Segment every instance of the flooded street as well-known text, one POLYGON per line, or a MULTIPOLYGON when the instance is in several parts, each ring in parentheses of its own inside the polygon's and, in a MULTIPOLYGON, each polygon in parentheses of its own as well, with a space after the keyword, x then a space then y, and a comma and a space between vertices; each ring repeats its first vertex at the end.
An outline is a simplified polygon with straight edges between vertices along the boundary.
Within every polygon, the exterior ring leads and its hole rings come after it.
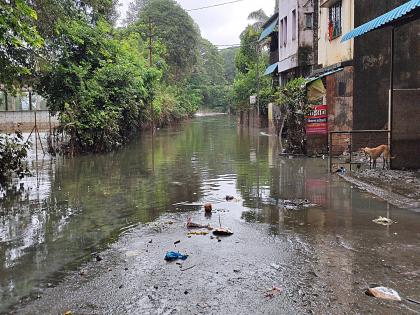
POLYGON ((327 174, 328 160, 278 156, 277 138, 266 135, 267 130, 239 128, 234 117, 196 117, 176 127, 158 130, 153 141, 149 133, 144 134, 136 141, 115 153, 33 162, 34 177, 25 180, 26 189, 21 195, 11 196, 0 202, 0 313, 57 314, 71 310, 75 314, 110 314, 239 313, 300 314, 304 313, 367 314, 420 313, 420 306, 405 299, 420 300, 420 209, 399 209, 353 186, 337 176, 327 174), (233 230, 234 235, 219 240, 210 238, 210 234, 187 237, 186 221, 189 216, 196 222, 218 226, 220 217, 222 224, 233 230), (384 301, 364 295, 365 289, 374 284, 390 287, 399 292, 403 302, 384 301), (177 250, 190 255, 180 268, 176 263, 166 263, 163 259, 167 250, 177 250), (299 210, 283 208, 283 200, 306 199, 317 205, 299 210), (388 227, 371 222, 379 216, 390 217, 395 223, 388 227), (213 203, 213 216, 205 217, 201 205, 207 202, 213 203), (263 295, 275 285, 284 291, 270 299, 263 295), (101 261, 97 261, 91 253, 100 253, 101 261), (235 196, 235 200, 226 202, 226 195, 235 196))

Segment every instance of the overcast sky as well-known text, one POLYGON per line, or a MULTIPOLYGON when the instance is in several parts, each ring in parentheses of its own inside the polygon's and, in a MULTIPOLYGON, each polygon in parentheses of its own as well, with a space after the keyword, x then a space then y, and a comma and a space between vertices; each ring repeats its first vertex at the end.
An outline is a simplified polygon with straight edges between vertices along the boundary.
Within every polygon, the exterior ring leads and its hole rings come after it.
MULTIPOLYGON (((239 43, 239 35, 248 23, 247 17, 250 12, 260 9, 263 9, 269 17, 273 13, 275 0, 245 0, 245 1, 229 4, 222 6, 196 11, 188 12, 199 26, 203 37, 209 40, 214 44, 219 45, 229 45, 239 43)), ((233 0, 176 0, 185 10, 232 1, 233 0)), ((133 0, 119 0, 121 5, 120 10, 121 15, 120 19, 124 19, 128 4, 133 0)))

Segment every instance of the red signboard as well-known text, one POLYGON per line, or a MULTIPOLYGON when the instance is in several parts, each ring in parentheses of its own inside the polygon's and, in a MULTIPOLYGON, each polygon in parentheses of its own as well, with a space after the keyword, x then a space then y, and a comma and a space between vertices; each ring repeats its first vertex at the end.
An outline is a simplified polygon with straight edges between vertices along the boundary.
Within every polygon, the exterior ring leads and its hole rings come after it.
POLYGON ((316 106, 311 106, 311 109, 309 115, 305 117, 306 119, 306 134, 327 134, 328 132, 327 117, 327 105, 314 105, 316 106))

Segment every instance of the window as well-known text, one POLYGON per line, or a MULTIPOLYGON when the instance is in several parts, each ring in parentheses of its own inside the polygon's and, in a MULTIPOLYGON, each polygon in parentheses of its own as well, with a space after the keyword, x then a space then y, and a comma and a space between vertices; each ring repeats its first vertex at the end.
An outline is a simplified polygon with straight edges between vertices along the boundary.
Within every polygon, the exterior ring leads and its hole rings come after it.
POLYGON ((279 39, 280 47, 284 46, 283 45, 283 20, 284 19, 280 20, 279 25, 279 39))
POLYGON ((305 25, 305 29, 312 29, 313 27, 313 14, 311 13, 305 13, 305 22, 304 20, 305 25))
POLYGON ((285 47, 287 43, 287 17, 286 17, 282 20, 284 20, 283 28, 284 32, 283 37, 283 43, 285 47))
POLYGON ((292 13, 292 39, 293 41, 296 40, 296 30, 297 22, 296 17, 297 19, 296 14, 296 10, 293 10, 292 13))
POLYGON ((328 27, 329 33, 329 37, 330 41, 335 38, 339 37, 342 33, 341 20, 342 16, 341 7, 341 0, 333 5, 329 8, 329 23, 328 27))

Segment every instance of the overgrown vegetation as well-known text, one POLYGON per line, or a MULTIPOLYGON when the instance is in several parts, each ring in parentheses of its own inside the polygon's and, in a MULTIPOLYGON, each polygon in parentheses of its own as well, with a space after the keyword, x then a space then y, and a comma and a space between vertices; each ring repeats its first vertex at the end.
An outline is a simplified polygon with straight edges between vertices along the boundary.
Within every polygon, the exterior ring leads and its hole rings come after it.
POLYGON ((283 87, 279 88, 276 94, 276 103, 279 105, 281 114, 280 119, 276 120, 276 130, 279 137, 282 137, 284 128, 288 131, 285 134, 285 145, 284 149, 289 153, 301 154, 305 153, 305 115, 307 115, 309 111, 309 106, 306 95, 305 79, 300 77, 290 81, 283 87))
POLYGON ((259 95, 260 113, 266 114, 268 103, 273 99, 273 94, 271 77, 262 75, 268 64, 268 52, 258 43, 258 39, 262 30, 263 20, 267 18, 263 11, 259 10, 250 14, 249 18, 256 21, 252 25, 248 25, 242 33, 240 37, 241 46, 236 54, 235 59, 236 74, 233 84, 232 97, 238 111, 243 112, 249 111, 255 105, 251 105, 249 99, 251 95, 259 95), (259 85, 259 94, 258 91, 258 83, 259 85))
POLYGON ((29 147, 29 144, 24 142, 22 135, 18 130, 13 134, 0 134, 0 191, 8 188, 11 182, 14 177, 22 178, 30 174, 27 164, 25 160, 27 155, 27 151, 29 147))
POLYGON ((140 129, 153 125, 162 125, 192 116, 201 106, 217 110, 226 110, 228 90, 226 82, 223 60, 217 48, 208 41, 201 38, 200 30, 185 10, 173 0, 137 0, 131 5, 126 27, 115 28, 117 0, 17 0, 9 2, 1 2, 0 39, 0 64, 4 70, 0 73, 0 81, 7 84, 9 90, 30 84, 47 99, 50 111, 58 113, 62 130, 68 140, 63 150, 76 153, 109 151, 128 141, 140 129), (149 41, 151 35, 152 64, 149 64, 149 41))

